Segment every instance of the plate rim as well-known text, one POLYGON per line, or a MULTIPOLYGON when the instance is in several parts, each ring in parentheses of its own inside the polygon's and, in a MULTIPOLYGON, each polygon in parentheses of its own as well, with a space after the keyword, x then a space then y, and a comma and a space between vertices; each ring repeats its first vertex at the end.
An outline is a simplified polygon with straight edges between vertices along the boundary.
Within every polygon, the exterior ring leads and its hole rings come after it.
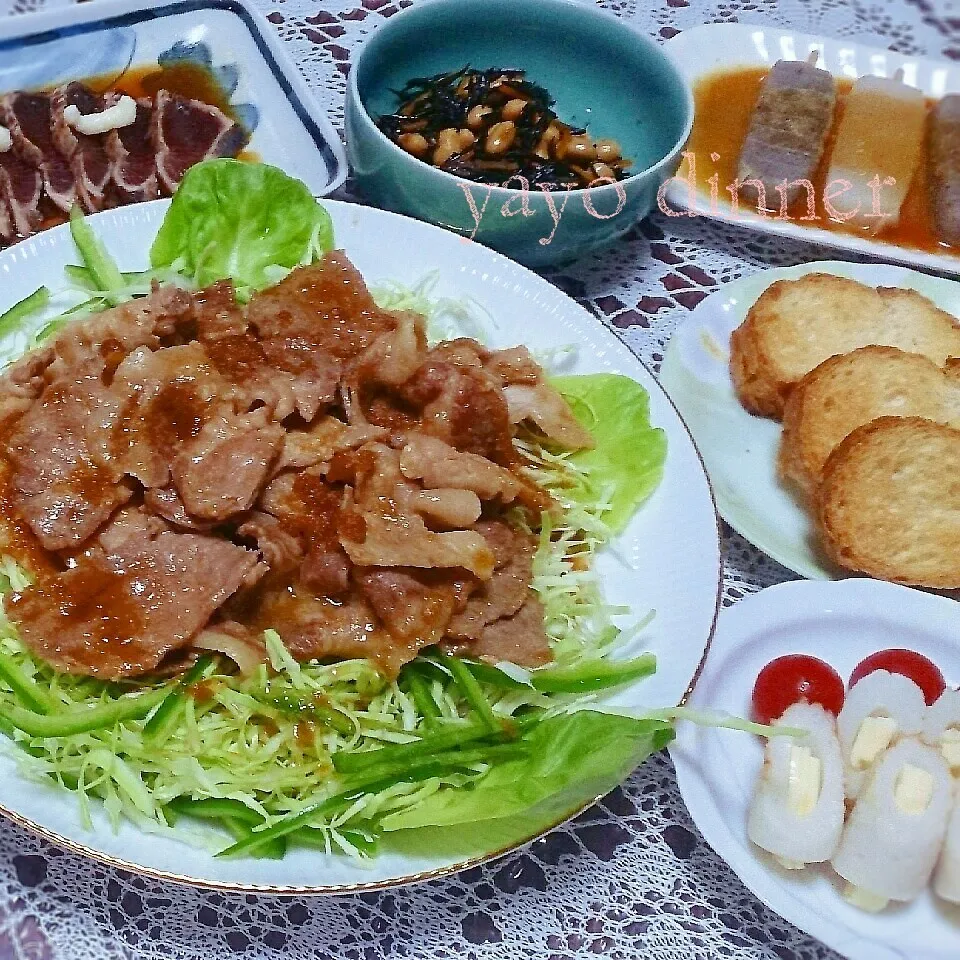
MULTIPOLYGON (((811 912, 802 895, 777 886, 773 905, 757 876, 745 877, 739 868, 743 851, 720 806, 708 798, 712 792, 692 758, 689 740, 694 734, 682 733, 667 748, 675 767, 680 794, 694 824, 705 842, 753 895, 768 909, 809 936, 813 937, 848 960, 890 960, 907 956, 881 942, 865 939, 859 934, 827 920, 822 930, 812 930, 800 912, 811 912), (705 830, 702 824, 706 814, 715 813, 705 830), (851 949, 851 944, 865 943, 866 950, 851 949), (877 947, 887 949, 881 957, 877 952, 877 947), (733 862, 726 854, 733 850, 733 862)), ((744 638, 743 633, 768 630, 784 623, 786 613, 800 612, 800 616, 824 616, 862 613, 865 601, 879 594, 889 595, 870 608, 874 616, 881 616, 891 608, 890 599, 902 600, 909 595, 911 607, 939 608, 941 612, 957 601, 944 596, 891 582, 862 577, 852 577, 840 580, 794 580, 773 585, 746 597, 724 612, 714 636, 720 637, 719 648, 731 653, 744 638), (725 633, 733 632, 733 639, 727 640, 725 633)))
POLYGON ((72 4, 63 8, 33 12, 0 20, 0 50, 20 44, 24 46, 53 41, 62 33, 93 33, 121 26, 142 26, 152 21, 180 14, 206 10, 221 10, 239 18, 257 47, 264 66, 274 76, 284 96, 329 169, 331 176, 321 196, 327 196, 344 185, 349 172, 344 145, 328 117, 325 105, 321 103, 287 53, 265 15, 249 0, 161 0, 160 4, 147 0, 97 0, 96 4, 72 4))
MULTIPOLYGON (((815 226, 802 226, 791 219, 783 220, 747 211, 734 215, 728 205, 712 205, 709 193, 698 187, 691 207, 687 196, 688 190, 675 180, 669 180, 664 197, 679 211, 674 216, 697 216, 767 235, 799 240, 811 245, 834 249, 956 275, 960 274, 960 249, 954 254, 942 254, 905 247, 880 239, 868 238, 815 226)), ((822 49, 828 43, 847 45, 865 56, 878 55, 894 68, 908 61, 954 72, 960 89, 960 70, 955 62, 924 55, 911 55, 842 37, 834 37, 770 25, 743 23, 697 24, 667 40, 665 44, 691 87, 710 73, 729 68, 768 65, 774 61, 759 57, 749 61, 721 57, 713 61, 701 57, 698 51, 706 45, 711 49, 724 50, 723 35, 741 37, 759 33, 767 37, 790 38, 800 46, 822 49)), ((874 75, 860 72, 857 76, 874 75)))
MULTIPOLYGON (((32 833, 61 848, 109 866, 141 876, 194 888, 244 894, 334 896, 362 893, 410 885, 449 876, 492 861, 522 848, 577 816, 601 800, 605 793, 591 798, 520 840, 503 847, 433 869, 403 876, 364 883, 295 885, 233 882, 186 876, 130 862, 60 834, 1 803, 0 814, 32 833)), ((597 326, 603 335, 620 349, 626 350, 647 373, 651 382, 673 410, 681 427, 688 439, 704 477, 715 525, 716 541, 717 585, 710 624, 701 655, 678 705, 683 706, 687 703, 702 675, 712 646, 722 605, 724 585, 721 518, 713 485, 702 456, 691 431, 675 403, 650 368, 629 344, 574 299, 532 270, 481 244, 436 226, 394 212, 340 200, 324 199, 323 203, 347 211, 371 211, 376 215, 412 223, 471 245, 507 264, 511 270, 519 270, 525 280, 532 276, 536 282, 546 284, 569 301, 597 326)), ((88 216, 87 221, 95 227, 99 220, 117 214, 115 209, 88 216)), ((156 208, 170 203, 170 199, 160 199, 133 206, 144 208, 156 208)), ((69 231, 69 224, 61 224, 37 236, 49 237, 55 231, 69 231)))

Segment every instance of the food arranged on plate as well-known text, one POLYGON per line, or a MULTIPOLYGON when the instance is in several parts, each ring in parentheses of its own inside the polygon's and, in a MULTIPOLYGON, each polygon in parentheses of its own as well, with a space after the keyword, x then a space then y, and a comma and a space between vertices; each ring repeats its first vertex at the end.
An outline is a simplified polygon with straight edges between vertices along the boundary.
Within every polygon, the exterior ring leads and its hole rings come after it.
POLYGON ((762 903, 849 960, 902 956, 946 959, 954 955, 957 932, 957 834, 960 812, 960 693, 953 687, 960 672, 960 635, 954 599, 877 580, 850 578, 834 581, 794 580, 771 586, 739 601, 721 617, 709 658, 689 704, 694 711, 732 711, 772 725, 781 735, 761 740, 680 724, 670 749, 683 798, 704 837, 762 903))
POLYGON ((379 26, 352 59, 345 104, 345 133, 354 189, 366 202, 453 230, 535 268, 572 261, 615 243, 656 206, 658 188, 673 173, 694 116, 691 88, 663 46, 594 4, 571 5, 561 0, 434 0, 433 6, 413 6, 379 26), (423 36, 440 36, 443 44, 424 44, 423 36))
POLYGON ((172 194, 189 168, 207 158, 240 156, 249 139, 249 133, 232 113, 231 106, 210 72, 200 65, 183 62, 163 67, 127 70, 119 80, 92 78, 70 82, 49 90, 8 92, 0 96, 0 248, 64 220, 75 204, 88 213, 172 194))
MULTIPOLYGON (((960 238, 956 193, 960 186, 960 152, 958 146, 960 95, 950 94, 935 102, 897 76, 837 77, 809 62, 781 59, 769 67, 730 68, 705 76, 695 85, 696 118, 686 152, 696 157, 693 179, 705 190, 710 188, 714 204, 737 204, 765 216, 836 231, 857 232, 899 245, 944 253, 960 238), (889 130, 898 130, 891 141, 889 130)), ((689 176, 689 165, 681 170, 681 177, 689 176)))
POLYGON ((377 126, 405 151, 452 174, 482 183, 517 186, 521 176, 529 186, 568 190, 615 182, 626 177, 632 162, 621 155, 620 145, 613 139, 595 139, 587 130, 564 123, 553 110, 554 100, 546 89, 529 79, 524 70, 495 68, 480 70, 465 67, 451 72, 410 80, 397 95, 398 105, 394 113, 377 118, 377 126))
POLYGON ((775 659, 760 672, 752 698, 757 719, 806 732, 794 738, 770 738, 750 809, 748 827, 749 839, 791 871, 827 861, 846 883, 844 895, 850 903, 867 911, 880 911, 890 903, 915 900, 932 879, 935 895, 954 904, 960 902, 960 864, 957 860, 960 808, 953 783, 960 768, 960 692, 947 686, 938 667, 926 657, 911 650, 891 649, 869 656, 852 671, 846 696, 834 668, 811 656, 789 655, 775 659), (771 719, 770 701, 781 699, 786 689, 789 703, 780 715, 771 719))
POLYGON ((372 854, 379 833, 522 814, 582 778, 616 777, 673 736, 668 722, 591 711, 582 696, 651 675, 654 656, 608 657, 642 626, 616 627, 593 568, 595 555, 622 529, 659 482, 666 453, 663 431, 650 425, 644 388, 613 373, 551 378, 526 347, 492 351, 472 337, 431 337, 429 300, 400 283, 376 300, 334 240, 329 217, 303 185, 270 167, 218 159, 186 173, 152 247, 150 272, 123 275, 77 210, 70 223, 82 263, 66 270, 83 302, 51 318, 43 288, 0 317, 7 341, 29 346, 0 378, 0 432, 3 438, 3 630, 0 636, 0 722, 28 775, 51 779, 76 793, 82 809, 99 796, 110 815, 164 831, 180 816, 213 822, 236 841, 220 854, 282 858, 289 843, 360 855, 372 854), (626 424, 633 440, 628 451, 619 442, 626 424))
POLYGON ((960 241, 960 209, 955 198, 960 187, 960 75, 951 62, 836 38, 744 23, 708 24, 686 29, 667 42, 694 92, 696 118, 676 177, 668 184, 660 206, 675 216, 703 216, 746 225, 758 231, 951 272, 957 271, 955 247, 960 241))
POLYGON ((945 479, 960 462, 960 380, 960 322, 915 290, 870 287, 848 278, 811 272, 795 280, 779 280, 769 286, 754 303, 730 340, 730 371, 738 399, 749 412, 783 420, 777 471, 815 518, 822 545, 831 560, 849 570, 912 585, 946 588, 960 587, 960 506, 945 479))

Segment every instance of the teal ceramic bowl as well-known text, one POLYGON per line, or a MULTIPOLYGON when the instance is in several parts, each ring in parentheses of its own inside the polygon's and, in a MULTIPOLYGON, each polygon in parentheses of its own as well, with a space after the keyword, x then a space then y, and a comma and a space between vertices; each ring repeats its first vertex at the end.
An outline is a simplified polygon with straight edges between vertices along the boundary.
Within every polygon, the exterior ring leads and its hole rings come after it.
POLYGON ((538 266, 572 260, 613 243, 654 208, 661 183, 673 173, 693 122, 693 92, 667 53, 656 43, 613 16, 576 0, 428 0, 385 21, 362 48, 350 74, 346 103, 347 150, 357 190, 373 204, 443 226, 485 244, 527 265, 538 266), (562 121, 585 128, 592 137, 617 139, 625 156, 633 160, 632 175, 617 184, 546 195, 540 190, 523 191, 473 183, 433 167, 403 151, 378 129, 373 119, 397 110, 397 92, 410 78, 434 75, 467 65, 479 69, 499 67, 526 69, 528 78, 544 86, 557 101, 554 108, 562 121))

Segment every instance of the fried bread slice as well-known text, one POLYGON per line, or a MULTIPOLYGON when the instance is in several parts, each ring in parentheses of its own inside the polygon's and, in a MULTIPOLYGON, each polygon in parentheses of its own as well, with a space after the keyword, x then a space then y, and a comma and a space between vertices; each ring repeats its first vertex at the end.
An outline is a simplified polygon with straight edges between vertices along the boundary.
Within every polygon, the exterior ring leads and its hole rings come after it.
POLYGON ((919 417, 881 417, 857 428, 839 444, 827 460, 817 498, 817 515, 825 550, 833 561, 847 569, 903 584, 936 588, 960 588, 960 429, 919 417))
POLYGON ((781 478, 794 485, 806 501, 814 496, 827 459, 840 442, 858 427, 882 416, 916 416, 960 428, 960 371, 948 372, 923 355, 906 352, 894 347, 872 345, 829 358, 804 377, 791 393, 785 405, 778 468, 781 478))
POLYGON ((753 413, 781 418, 788 395, 804 376, 828 358, 872 344, 891 346, 923 355, 942 366, 949 357, 960 356, 960 322, 916 291, 896 288, 875 289, 844 277, 815 273, 793 280, 776 281, 758 298, 731 339, 731 373, 738 396, 745 407, 753 413))

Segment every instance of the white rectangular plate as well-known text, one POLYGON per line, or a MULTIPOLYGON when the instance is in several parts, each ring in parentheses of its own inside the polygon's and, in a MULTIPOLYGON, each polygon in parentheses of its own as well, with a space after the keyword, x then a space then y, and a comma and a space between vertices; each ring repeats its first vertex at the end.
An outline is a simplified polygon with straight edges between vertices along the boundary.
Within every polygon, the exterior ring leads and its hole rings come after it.
MULTIPOLYGON (((838 78, 854 79, 867 75, 890 77, 899 69, 903 69, 903 82, 920 90, 929 98, 941 98, 946 94, 960 92, 960 64, 901 54, 843 39, 837 40, 781 29, 740 24, 717 24, 697 27, 678 34, 666 44, 684 75, 692 85, 712 72, 740 67, 770 67, 778 60, 805 60, 814 50, 819 53, 818 65, 838 78)), ((670 206, 768 233, 954 274, 960 273, 960 253, 924 251, 901 246, 887 241, 825 229, 771 216, 765 217, 721 203, 712 205, 708 190, 698 189, 691 207, 687 184, 673 180, 665 195, 670 206)))
POLYGON ((48 87, 71 80, 105 76, 120 77, 126 70, 184 58, 207 65, 227 93, 233 112, 252 134, 248 149, 306 183, 316 196, 326 195, 344 183, 347 167, 342 144, 295 66, 287 59, 273 30, 248 0, 176 0, 165 5, 142 0, 99 0, 95 3, 0 21, 0 93, 48 87))

